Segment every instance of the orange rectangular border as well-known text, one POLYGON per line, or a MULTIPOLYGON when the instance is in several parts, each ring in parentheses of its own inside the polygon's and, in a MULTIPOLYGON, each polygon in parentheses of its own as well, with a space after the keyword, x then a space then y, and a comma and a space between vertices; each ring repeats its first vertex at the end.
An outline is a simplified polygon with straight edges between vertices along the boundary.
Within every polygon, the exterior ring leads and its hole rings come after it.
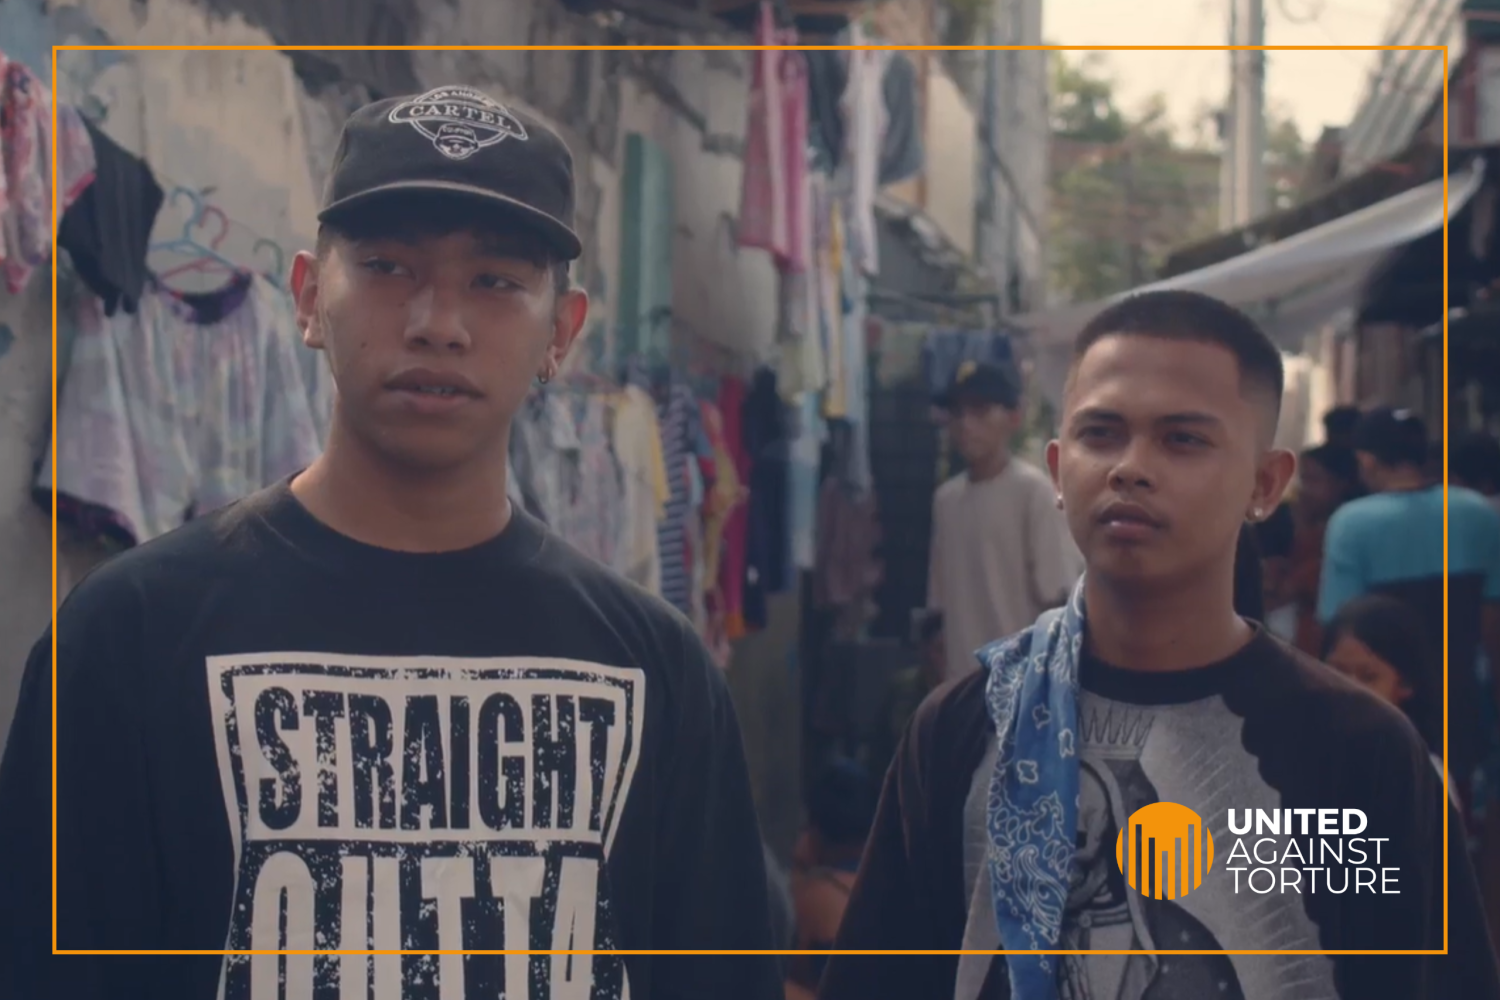
MULTIPOLYGON (((882 50, 887 51, 1321 51, 1441 51, 1443 55, 1442 111, 1443 133, 1443 391, 1444 567, 1443 776, 1447 783, 1448 715, 1448 407, 1448 285, 1449 63, 1448 46, 1388 45, 1349 46, 1143 45, 1099 46, 1056 45, 950 46, 847 45, 771 46, 733 45, 586 46, 511 45, 477 46, 315 46, 301 45, 227 46, 143 45, 65 45, 52 47, 52 80, 56 85, 58 52, 71 51, 753 51, 798 48, 810 51, 882 50)), ((433 950, 61 950, 57 948, 57 811, 56 807, 57 709, 56 687, 58 582, 58 532, 56 470, 54 465, 51 502, 52 554, 52 955, 522 955, 836 955, 937 956, 1032 954, 1063 955, 1448 955, 1448 810, 1444 810, 1443 949, 1417 950, 974 950, 803 951, 713 950, 433 950)), ((57 451, 58 269, 55 249, 51 259, 52 353, 51 448, 57 451)), ((57 102, 54 91, 52 106, 52 207, 55 245, 57 218, 58 149, 57 102)))

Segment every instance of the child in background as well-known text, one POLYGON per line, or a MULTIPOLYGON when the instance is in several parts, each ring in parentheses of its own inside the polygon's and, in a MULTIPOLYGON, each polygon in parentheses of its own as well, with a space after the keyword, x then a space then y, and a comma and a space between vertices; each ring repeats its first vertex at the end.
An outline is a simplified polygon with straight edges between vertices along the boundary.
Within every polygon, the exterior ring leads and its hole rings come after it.
MULTIPOLYGON (((811 789, 808 799, 808 825, 796 847, 791 885, 796 921, 794 949, 799 951, 829 949, 833 946, 873 821, 880 789, 863 765, 845 758, 826 765, 811 789)), ((786 989, 788 1000, 810 999, 815 993, 827 959, 820 956, 799 955, 786 957, 789 971, 786 989)))
MULTIPOLYGON (((1412 608, 1396 598, 1382 595, 1369 595, 1355 599, 1343 607, 1325 632, 1323 658, 1327 663, 1407 714, 1430 748, 1438 744, 1442 735, 1438 701, 1428 689, 1425 679, 1434 675, 1424 662, 1426 654, 1422 620, 1412 608)), ((1448 793, 1457 806, 1459 802, 1451 774, 1448 778, 1448 793)), ((1431 753, 1435 767, 1441 772, 1444 765, 1438 752, 1431 753)))

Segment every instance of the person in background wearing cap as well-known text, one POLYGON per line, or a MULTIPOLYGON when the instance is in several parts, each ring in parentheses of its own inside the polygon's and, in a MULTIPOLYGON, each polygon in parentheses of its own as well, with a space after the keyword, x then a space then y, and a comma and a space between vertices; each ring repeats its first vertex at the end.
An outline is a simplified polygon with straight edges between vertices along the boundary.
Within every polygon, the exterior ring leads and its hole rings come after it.
POLYGON ((935 495, 927 607, 942 614, 947 665, 944 679, 952 680, 979 669, 975 652, 985 644, 1028 626, 1042 610, 1061 604, 1081 569, 1081 560, 1054 502, 1054 492, 1045 472, 1010 453, 1022 417, 1019 382, 1003 367, 969 361, 960 366, 948 391, 937 401, 948 413, 950 435, 966 469, 940 486, 935 495))
MULTIPOLYGON (((1341 505, 1327 524, 1317 617, 1326 627, 1352 599, 1379 592, 1406 601, 1419 614, 1428 633, 1430 664, 1444 663, 1444 486, 1427 475, 1428 439, 1423 421, 1411 411, 1384 407, 1367 412, 1356 431, 1355 442, 1362 479, 1372 494, 1341 505)), ((1478 655, 1483 648, 1491 662, 1500 662, 1500 517, 1480 494, 1455 486, 1447 491, 1448 545, 1448 765, 1466 809, 1472 809, 1471 785, 1486 742, 1480 730, 1478 655)), ((1432 732, 1441 730, 1441 718, 1426 720, 1432 732)), ((1440 678, 1433 678, 1431 689, 1442 690, 1440 678)))
POLYGON ((772 956, 618 956, 614 950, 763 949, 772 946, 764 858, 737 724, 725 681, 687 622, 664 603, 580 555, 507 500, 506 457, 511 423, 534 383, 555 377, 586 318, 587 298, 567 280, 575 258, 573 158, 545 125, 468 87, 450 87, 363 107, 345 124, 326 192, 316 253, 298 254, 290 277, 305 343, 326 353, 338 390, 326 452, 302 473, 108 561, 74 588, 30 658, 0 780, 0 996, 25 1000, 236 1000, 277 996, 473 1000, 496 998, 779 998, 779 971, 772 956), (407 950, 428 956, 53 957, 51 858, 56 862, 56 947, 89 950, 407 950), (459 955, 474 949, 599 950, 594 956, 459 955))
MULTIPOLYGON (((1267 633, 1236 606, 1236 564, 1254 566, 1244 527, 1275 509, 1294 471, 1294 456, 1274 446, 1284 380, 1281 352, 1250 318, 1223 302, 1189 291, 1160 291, 1131 296, 1102 310, 1078 336, 1067 376, 1059 438, 1047 447, 1049 470, 1088 568, 1066 604, 980 651, 983 670, 945 685, 921 705, 887 774, 872 831, 820 991, 820 1000, 1287 1000, 1293 996, 1324 1000, 1497 1000, 1500 983, 1473 880, 1450 807, 1422 740, 1399 710, 1267 633), (1232 832, 1249 808, 1276 810, 1361 809, 1368 837, 1382 837, 1382 865, 1400 870, 1394 892, 1356 894, 1348 867, 1307 857, 1308 831, 1241 838, 1269 871, 1257 877, 1232 832), (1181 843, 1156 839, 1163 854, 1177 849, 1180 893, 1137 853, 1121 867, 1116 845, 1184 808, 1181 843), (1368 957, 1319 951, 1446 949, 1447 954, 1368 957), (1208 852, 1182 849, 1211 832, 1208 852), (920 955, 848 954, 901 949, 920 955)), ((1144 837, 1167 838, 1171 826, 1157 826, 1144 837)))

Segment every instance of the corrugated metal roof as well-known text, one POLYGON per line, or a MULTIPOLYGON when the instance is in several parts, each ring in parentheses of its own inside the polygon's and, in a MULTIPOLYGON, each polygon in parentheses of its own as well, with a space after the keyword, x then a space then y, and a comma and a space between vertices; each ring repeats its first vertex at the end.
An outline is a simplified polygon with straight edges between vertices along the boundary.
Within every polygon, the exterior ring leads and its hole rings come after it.
MULTIPOLYGON (((1345 134, 1339 175, 1345 178, 1357 176, 1375 164, 1390 159, 1409 146, 1434 101, 1440 98, 1443 83, 1444 59, 1441 51, 1381 51, 1360 104, 1345 134)), ((1464 25, 1461 12, 1475 5, 1475 0, 1416 0, 1394 5, 1382 44, 1424 46, 1449 45, 1449 70, 1453 68, 1463 50, 1464 25)))

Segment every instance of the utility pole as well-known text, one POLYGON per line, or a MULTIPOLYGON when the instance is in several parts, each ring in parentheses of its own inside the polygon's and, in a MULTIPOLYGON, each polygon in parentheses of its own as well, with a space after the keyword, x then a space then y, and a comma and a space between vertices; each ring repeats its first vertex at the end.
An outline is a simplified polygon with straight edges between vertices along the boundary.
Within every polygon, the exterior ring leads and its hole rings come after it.
MULTIPOLYGON (((1265 150, 1265 52, 1261 50, 1230 50, 1230 89, 1224 132, 1224 151, 1221 166, 1220 218, 1223 228, 1242 227, 1265 213, 1267 193, 1264 162, 1265 150)), ((1230 0, 1230 44, 1257 46, 1265 43, 1264 0, 1230 0)))
POLYGON ((979 129, 978 169, 979 195, 975 223, 975 258, 982 270, 991 274, 999 287, 1002 271, 999 266, 1000 244, 998 237, 998 196, 995 167, 991 151, 996 147, 995 128, 998 116, 999 51, 992 47, 1000 43, 996 25, 1001 3, 991 3, 984 28, 986 49, 983 53, 983 85, 979 129))

